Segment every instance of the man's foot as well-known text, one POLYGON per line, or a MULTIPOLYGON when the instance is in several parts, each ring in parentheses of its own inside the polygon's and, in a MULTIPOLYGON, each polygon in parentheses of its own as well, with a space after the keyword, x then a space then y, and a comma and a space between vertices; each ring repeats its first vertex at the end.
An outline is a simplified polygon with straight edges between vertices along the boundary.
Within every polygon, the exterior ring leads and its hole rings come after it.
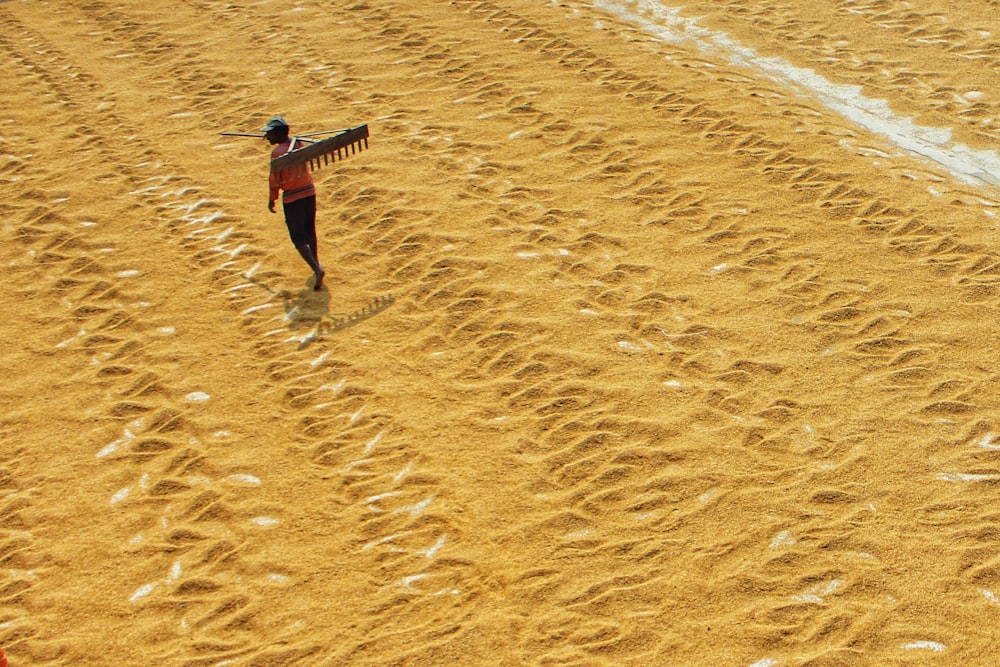
POLYGON ((314 291, 318 291, 322 289, 323 285, 323 281, 325 276, 325 271, 321 270, 316 274, 316 277, 313 289, 314 291))

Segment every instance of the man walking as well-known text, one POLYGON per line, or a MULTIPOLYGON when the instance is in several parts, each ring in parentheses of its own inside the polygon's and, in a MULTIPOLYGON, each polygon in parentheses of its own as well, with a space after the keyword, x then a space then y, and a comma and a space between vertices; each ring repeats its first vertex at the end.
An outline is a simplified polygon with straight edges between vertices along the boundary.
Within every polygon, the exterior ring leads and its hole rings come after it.
MULTIPOLYGON (((318 291, 322 289, 325 272, 319 262, 315 222, 316 216, 316 191, 311 174, 307 168, 284 173, 280 178, 276 172, 271 172, 269 180, 269 195, 268 208, 272 213, 276 213, 275 204, 281 191, 285 221, 291 241, 300 255, 314 272, 315 278, 313 289, 318 291)), ((285 119, 275 115, 262 129, 266 140, 275 147, 270 155, 272 160, 286 154, 291 148, 290 128, 285 119)))

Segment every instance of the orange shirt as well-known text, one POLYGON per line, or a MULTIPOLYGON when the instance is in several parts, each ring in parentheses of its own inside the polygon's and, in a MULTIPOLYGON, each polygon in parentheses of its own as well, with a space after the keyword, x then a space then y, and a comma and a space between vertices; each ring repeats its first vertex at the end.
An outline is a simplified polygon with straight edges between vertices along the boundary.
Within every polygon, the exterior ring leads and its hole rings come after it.
MULTIPOLYGON (((313 180, 310 171, 306 169, 296 170, 285 172, 283 178, 279 178, 275 172, 271 172, 269 179, 269 201, 276 201, 280 190, 282 191, 282 203, 288 203, 311 196, 315 196, 316 192, 313 180)), ((291 144, 291 139, 278 145, 272 150, 271 159, 275 159, 287 153, 291 144)))

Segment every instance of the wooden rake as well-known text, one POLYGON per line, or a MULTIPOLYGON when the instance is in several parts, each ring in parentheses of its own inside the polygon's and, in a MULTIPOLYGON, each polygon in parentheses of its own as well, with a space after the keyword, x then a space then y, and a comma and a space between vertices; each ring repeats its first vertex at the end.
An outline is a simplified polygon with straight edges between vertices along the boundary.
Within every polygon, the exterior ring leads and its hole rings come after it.
MULTIPOLYGON (((348 157, 368 148, 369 131, 367 124, 355 127, 339 130, 308 133, 293 137, 289 151, 283 155, 270 161, 270 171, 282 179, 306 170, 315 170, 348 157), (328 134, 336 132, 335 136, 320 140, 315 140, 310 137, 328 134), (304 143, 302 147, 296 146, 304 143)), ((223 132, 223 136, 245 136, 262 138, 264 134, 254 134, 223 132)))
POLYGON ((307 169, 314 171, 322 167, 346 158, 368 148, 369 131, 367 124, 353 128, 349 128, 334 136, 322 140, 312 141, 305 136, 293 138, 289 151, 285 154, 270 161, 270 170, 282 178, 307 169), (295 147, 300 141, 310 143, 300 148, 295 147))

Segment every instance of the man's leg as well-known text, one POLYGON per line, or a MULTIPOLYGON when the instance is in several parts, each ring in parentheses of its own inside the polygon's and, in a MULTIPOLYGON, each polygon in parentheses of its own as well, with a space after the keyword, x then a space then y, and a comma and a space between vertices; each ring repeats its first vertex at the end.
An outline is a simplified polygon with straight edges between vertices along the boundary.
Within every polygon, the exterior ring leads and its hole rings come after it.
POLYGON ((287 226, 294 245, 300 255, 314 272, 315 276, 314 290, 321 290, 325 273, 317 258, 315 222, 315 196, 284 205, 287 226))
POLYGON ((314 286, 314 290, 321 290, 325 272, 319 263, 311 246, 307 244, 296 245, 296 249, 302 257, 314 272, 316 278, 314 286))
POLYGON ((308 245, 317 264, 319 264, 318 253, 318 246, 316 228, 316 201, 314 196, 310 205, 308 231, 309 229, 309 238, 308 245))
POLYGON ((309 203, 306 206, 308 212, 307 217, 308 222, 307 227, 309 234, 309 240, 306 246, 315 263, 314 272, 316 276, 314 286, 314 290, 319 290, 322 288, 325 272, 319 262, 318 255, 318 249, 316 229, 316 200, 315 196, 308 199, 309 203))

